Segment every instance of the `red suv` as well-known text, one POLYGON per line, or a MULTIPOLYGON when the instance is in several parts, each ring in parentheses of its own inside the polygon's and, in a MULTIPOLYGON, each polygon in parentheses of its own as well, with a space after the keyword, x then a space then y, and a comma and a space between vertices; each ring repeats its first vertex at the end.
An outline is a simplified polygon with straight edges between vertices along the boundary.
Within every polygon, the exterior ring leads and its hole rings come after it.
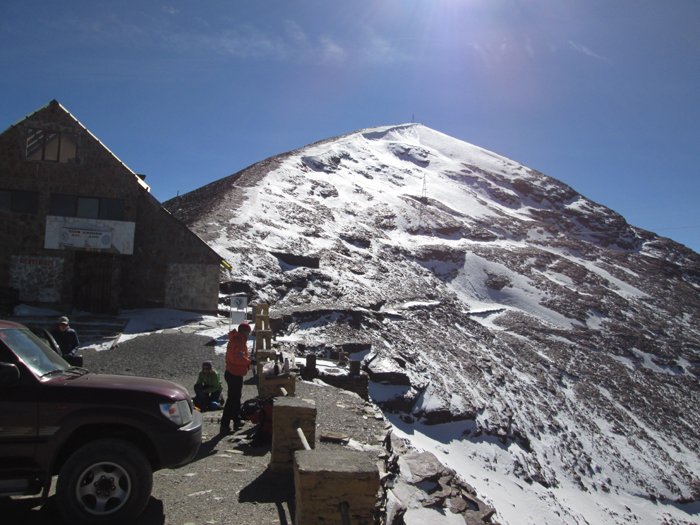
POLYGON ((202 415, 194 410, 187 389, 169 381, 140 377, 94 374, 83 368, 71 366, 24 325, 0 320, 0 496, 48 494, 53 476, 57 474, 56 500, 61 513, 69 523, 127 523, 142 512, 151 494, 153 471, 164 468, 175 468, 192 461, 201 443, 202 415))

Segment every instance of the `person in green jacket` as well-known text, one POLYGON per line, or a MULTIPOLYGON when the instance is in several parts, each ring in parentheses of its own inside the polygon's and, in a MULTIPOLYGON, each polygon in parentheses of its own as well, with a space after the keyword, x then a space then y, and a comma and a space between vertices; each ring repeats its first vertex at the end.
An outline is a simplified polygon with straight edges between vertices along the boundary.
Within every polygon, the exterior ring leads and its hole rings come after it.
POLYGON ((194 388, 195 392, 194 405, 202 411, 207 410, 217 410, 223 402, 221 395, 223 388, 219 373, 213 369, 212 361, 204 361, 202 365, 202 369, 199 374, 194 388))

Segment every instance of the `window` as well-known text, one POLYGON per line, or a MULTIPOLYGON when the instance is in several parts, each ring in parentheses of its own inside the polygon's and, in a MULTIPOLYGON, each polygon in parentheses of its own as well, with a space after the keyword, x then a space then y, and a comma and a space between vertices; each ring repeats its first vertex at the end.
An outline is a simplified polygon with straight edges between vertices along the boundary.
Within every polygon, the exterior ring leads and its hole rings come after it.
POLYGON ((28 129, 26 148, 26 160, 48 161, 73 164, 77 163, 77 135, 74 133, 49 131, 40 129, 28 129))
POLYGON ((51 194, 50 215, 71 217, 90 218, 121 221, 124 220, 125 203, 124 199, 101 198, 93 197, 82 197, 73 195, 51 194))
POLYGON ((11 212, 11 203, 12 191, 0 190, 0 211, 5 212, 11 212))
POLYGON ((77 204, 77 196, 57 194, 52 194, 51 199, 49 215, 58 216, 67 216, 72 217, 76 216, 77 204))
POLYGON ((99 218, 99 209, 100 199, 96 198, 92 198, 78 197, 77 202, 77 212, 76 216, 82 218, 99 218))
POLYGON ((31 213, 35 214, 38 213, 39 203, 39 192, 16 190, 0 190, 0 212, 31 213))
POLYGON ((108 220, 117 220, 119 221, 124 220, 125 202, 123 199, 102 198, 100 201, 100 211, 99 215, 101 219, 108 220))

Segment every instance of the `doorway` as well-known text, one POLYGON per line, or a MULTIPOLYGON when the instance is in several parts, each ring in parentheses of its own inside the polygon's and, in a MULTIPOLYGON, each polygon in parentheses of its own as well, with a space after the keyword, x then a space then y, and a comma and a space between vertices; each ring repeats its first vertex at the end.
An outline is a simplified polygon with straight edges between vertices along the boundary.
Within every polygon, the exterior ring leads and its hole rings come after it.
POLYGON ((115 255, 89 252, 76 252, 74 277, 75 305, 78 309, 93 313, 104 314, 116 313, 118 309, 119 285, 119 273, 120 265, 115 255))

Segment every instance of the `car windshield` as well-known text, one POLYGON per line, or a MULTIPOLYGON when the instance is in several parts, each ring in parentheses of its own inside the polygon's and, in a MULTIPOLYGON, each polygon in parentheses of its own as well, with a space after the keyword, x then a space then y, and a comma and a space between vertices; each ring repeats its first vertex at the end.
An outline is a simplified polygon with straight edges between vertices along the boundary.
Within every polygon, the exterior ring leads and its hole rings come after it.
POLYGON ((28 329, 22 328, 11 328, 0 331, 0 338, 30 369, 38 378, 55 370, 65 371, 70 367, 58 354, 49 347, 28 329))
POLYGON ((30 327, 30 330, 43 342, 52 349, 56 350, 58 347, 53 338, 47 331, 33 328, 30 327))

